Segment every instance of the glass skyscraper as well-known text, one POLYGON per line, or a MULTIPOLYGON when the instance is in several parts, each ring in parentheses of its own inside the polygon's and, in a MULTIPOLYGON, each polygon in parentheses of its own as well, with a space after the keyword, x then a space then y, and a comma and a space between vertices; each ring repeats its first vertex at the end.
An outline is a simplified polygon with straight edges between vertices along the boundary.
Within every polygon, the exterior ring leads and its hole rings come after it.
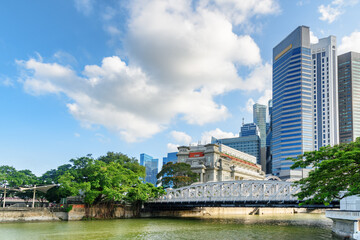
POLYGON ((313 98, 314 110, 313 114, 314 120, 314 149, 318 150, 323 146, 331 145, 332 146, 339 143, 338 124, 339 126, 338 117, 338 87, 337 66, 336 43, 336 37, 332 36, 326 37, 328 38, 319 39, 319 42, 315 44, 311 44, 313 71, 313 98))
POLYGON ((261 148, 266 147, 266 107, 267 106, 256 103, 253 106, 253 119, 254 123, 258 126, 260 135, 261 143, 261 148))
POLYGON ((283 179, 298 179, 306 176, 309 169, 303 169, 291 170, 290 168, 294 162, 286 159, 289 157, 296 157, 304 152, 313 150, 313 111, 312 78, 312 69, 309 28, 305 26, 301 26, 297 28, 276 46, 273 49, 273 89, 272 122, 272 173, 283 179))
POLYGON ((243 137, 255 135, 259 135, 260 137, 260 134, 258 126, 254 123, 245 123, 247 124, 243 124, 241 128, 240 136, 243 137))
POLYGON ((167 164, 169 162, 176 163, 177 161, 177 153, 179 152, 170 152, 172 153, 167 153, 167 157, 163 157, 163 165, 167 164))
POLYGON ((148 182, 154 184, 156 187, 157 180, 156 176, 158 172, 158 159, 155 159, 151 156, 144 153, 143 153, 141 154, 140 155, 140 165, 145 166, 146 170, 146 173, 145 182, 148 182))
POLYGON ((347 143, 353 141, 355 141, 356 137, 360 137, 360 53, 353 52, 349 52, 338 56, 338 80, 339 114, 339 129, 340 143, 347 143))

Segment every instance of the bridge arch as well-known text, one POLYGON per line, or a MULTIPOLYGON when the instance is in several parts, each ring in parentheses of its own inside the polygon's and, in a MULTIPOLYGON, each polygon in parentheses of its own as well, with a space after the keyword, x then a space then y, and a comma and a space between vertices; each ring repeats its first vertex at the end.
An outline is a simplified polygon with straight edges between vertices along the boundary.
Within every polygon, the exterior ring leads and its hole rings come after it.
POLYGON ((293 195, 300 191, 300 187, 290 182, 263 180, 243 180, 239 181, 208 182, 200 184, 196 184, 176 189, 167 189, 167 193, 163 196, 161 198, 149 201, 155 203, 178 203, 185 202, 189 203, 194 202, 270 202, 294 202, 298 201, 297 197, 293 195))

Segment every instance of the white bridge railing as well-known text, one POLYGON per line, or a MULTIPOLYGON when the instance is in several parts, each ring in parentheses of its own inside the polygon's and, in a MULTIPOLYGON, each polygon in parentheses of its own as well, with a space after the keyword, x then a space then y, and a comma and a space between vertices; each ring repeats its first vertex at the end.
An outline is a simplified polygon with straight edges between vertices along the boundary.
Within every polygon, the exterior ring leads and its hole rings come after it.
POLYGON ((240 181, 211 182, 200 184, 196 184, 176 189, 168 189, 166 195, 149 202, 158 203, 185 202, 196 202, 209 201, 213 202, 222 201, 251 201, 255 202, 262 201, 274 202, 291 201, 298 201, 297 196, 292 196, 300 191, 300 187, 290 182, 274 181, 248 180, 244 180, 240 181))

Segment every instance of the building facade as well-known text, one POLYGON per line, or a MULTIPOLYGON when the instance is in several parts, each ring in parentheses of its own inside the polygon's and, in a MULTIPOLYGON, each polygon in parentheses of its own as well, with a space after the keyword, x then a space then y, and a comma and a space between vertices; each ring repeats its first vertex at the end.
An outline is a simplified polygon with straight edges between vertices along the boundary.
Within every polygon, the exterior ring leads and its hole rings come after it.
POLYGON ((170 152, 172 153, 167 153, 167 157, 163 157, 163 165, 167 164, 169 162, 176 163, 177 161, 177 152, 170 152))
POLYGON ((292 32, 273 49, 273 84, 272 113, 272 173, 282 179, 299 179, 308 175, 309 169, 302 169, 290 170, 293 162, 287 158, 292 157, 296 157, 304 152, 313 150, 313 110, 312 69, 309 28, 305 26, 300 26, 292 32))
POLYGON ((261 164, 261 154, 260 139, 259 135, 250 135, 246 136, 243 136, 232 138, 217 139, 213 137, 212 138, 211 143, 214 144, 222 144, 230 147, 234 149, 251 155, 255 157, 256 158, 256 162, 257 164, 261 164))
POLYGON ((350 142, 355 141, 356 137, 360 137, 360 53, 353 52, 349 52, 338 56, 338 87, 339 109, 339 133, 340 143, 346 143, 350 142))
POLYGON ((260 137, 260 132, 258 126, 254 123, 246 123, 241 126, 240 137, 252 136, 257 135, 260 137))
POLYGON ((314 150, 319 150, 320 147, 330 145, 332 146, 339 143, 338 99, 338 85, 336 37, 330 36, 326 38, 320 39, 317 44, 311 44, 312 61, 313 69, 313 99, 314 139, 314 150))
POLYGON ((256 103, 253 106, 253 119, 254 123, 258 126, 260 135, 261 144, 261 148, 266 147, 266 107, 267 106, 256 103))
POLYGON ((236 150, 222 144, 206 144, 208 145, 190 146, 184 146, 178 147, 178 162, 182 162, 191 165, 191 170, 199 175, 199 182, 203 183, 208 182, 235 181, 233 180, 263 180, 265 177, 265 173, 261 170, 261 166, 256 163, 256 158, 248 154, 236 150))
POLYGON ((143 153, 141 154, 140 155, 140 165, 145 166, 146 170, 146 173, 145 182, 148 182, 154 184, 156 187, 157 183, 157 179, 156 176, 158 173, 158 159, 155 159, 151 156, 147 154, 143 153))

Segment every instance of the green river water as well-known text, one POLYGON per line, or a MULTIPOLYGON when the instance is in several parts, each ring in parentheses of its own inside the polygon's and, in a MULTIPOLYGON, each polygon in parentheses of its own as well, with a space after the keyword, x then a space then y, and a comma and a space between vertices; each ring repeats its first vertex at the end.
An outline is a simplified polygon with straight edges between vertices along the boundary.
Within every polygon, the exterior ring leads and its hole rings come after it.
POLYGON ((197 239, 211 240, 214 239, 226 239, 265 240, 269 239, 284 240, 310 240, 332 239, 331 228, 332 221, 319 214, 299 214, 295 215, 269 216, 237 216, 222 218, 159 218, 137 219, 100 220, 86 221, 52 222, 0 223, 0 240, 17 239, 21 240, 44 239, 72 239, 76 240, 89 239, 197 239))

